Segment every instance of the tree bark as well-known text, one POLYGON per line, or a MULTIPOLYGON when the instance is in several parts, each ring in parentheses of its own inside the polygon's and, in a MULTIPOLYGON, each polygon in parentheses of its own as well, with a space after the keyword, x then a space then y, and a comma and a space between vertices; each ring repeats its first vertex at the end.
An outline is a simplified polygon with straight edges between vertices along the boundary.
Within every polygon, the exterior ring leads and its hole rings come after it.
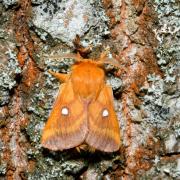
POLYGON ((179 29, 179 2, 175 0, 160 1, 144 0, 119 0, 87 1, 83 0, 55 1, 29 0, 11 1, 1 0, 0 5, 0 179, 16 180, 23 179, 85 179, 89 180, 102 179, 180 179, 180 79, 179 75, 180 69, 179 59, 180 55, 179 46, 180 38, 179 29), (118 69, 106 67, 107 75, 107 82, 113 88, 115 108, 118 117, 121 134, 122 146, 118 152, 108 154, 95 151, 94 153, 83 151, 79 153, 75 149, 59 152, 53 152, 42 147, 40 141, 43 128, 47 120, 58 91, 59 83, 49 74, 48 70, 68 73, 73 63, 72 59, 63 59, 65 60, 51 59, 51 55, 58 56, 77 51, 81 52, 91 58, 98 58, 102 52, 106 51, 118 64, 118 69), (73 42, 77 34, 80 36, 80 46, 74 46, 73 42))

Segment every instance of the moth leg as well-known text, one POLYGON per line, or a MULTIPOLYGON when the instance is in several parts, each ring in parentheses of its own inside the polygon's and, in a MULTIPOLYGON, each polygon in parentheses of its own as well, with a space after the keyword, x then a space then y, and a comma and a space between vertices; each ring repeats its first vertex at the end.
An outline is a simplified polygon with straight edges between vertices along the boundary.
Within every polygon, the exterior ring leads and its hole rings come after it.
POLYGON ((80 153, 82 153, 79 151, 81 151, 79 146, 77 147, 76 148, 77 152, 80 153))
POLYGON ((48 72, 60 81, 62 82, 66 82, 69 78, 69 75, 67 74, 60 73, 54 72, 50 70, 48 72))
POLYGON ((77 145, 76 150, 79 152, 77 153, 81 153, 82 149, 84 151, 86 151, 88 146, 87 144, 82 144, 78 146, 77 145))
POLYGON ((82 144, 78 146, 77 145, 76 149, 78 153, 81 153, 81 151, 87 151, 87 150, 92 153, 93 153, 97 150, 95 148, 86 144, 82 144))
POLYGON ((90 151, 88 152, 95 153, 96 149, 93 147, 89 146, 88 150, 90 151))

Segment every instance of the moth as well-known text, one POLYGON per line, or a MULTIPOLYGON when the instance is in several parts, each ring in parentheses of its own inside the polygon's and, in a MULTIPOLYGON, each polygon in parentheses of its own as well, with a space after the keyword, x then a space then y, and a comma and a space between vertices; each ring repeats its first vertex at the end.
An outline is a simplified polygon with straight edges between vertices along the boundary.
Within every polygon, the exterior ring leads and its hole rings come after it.
POLYGON ((64 150, 80 146, 80 145, 85 144, 92 148, 105 152, 113 152, 117 151, 120 147, 121 143, 120 138, 120 131, 118 122, 113 103, 113 96, 112 89, 109 85, 105 84, 105 73, 103 67, 105 63, 106 59, 104 54, 102 54, 99 59, 95 61, 91 59, 84 59, 79 55, 72 56, 75 58, 75 64, 72 66, 71 73, 67 74, 58 73, 50 71, 51 74, 58 79, 61 83, 58 95, 55 101, 51 112, 47 122, 43 130, 41 142, 42 146, 51 150, 64 150))

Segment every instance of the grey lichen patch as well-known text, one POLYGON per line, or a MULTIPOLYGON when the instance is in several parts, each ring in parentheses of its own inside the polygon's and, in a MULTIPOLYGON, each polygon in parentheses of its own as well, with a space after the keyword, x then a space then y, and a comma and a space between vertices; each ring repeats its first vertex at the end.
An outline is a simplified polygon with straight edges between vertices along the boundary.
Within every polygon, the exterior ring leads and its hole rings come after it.
POLYGON ((15 5, 19 4, 18 3, 18 0, 2 0, 3 5, 7 8, 10 6, 15 5))
POLYGON ((115 16, 115 20, 116 22, 120 22, 120 21, 122 17, 120 16, 122 3, 122 0, 116 1, 117 0, 112 0, 112 1, 114 12, 113 12, 115 16))
POLYGON ((82 0, 84 1, 77 0, 73 0, 67 1, 64 0, 60 1, 46 1, 42 4, 33 8, 34 15, 33 22, 36 28, 40 28, 49 33, 52 37, 60 40, 71 46, 73 45, 72 41, 74 40, 77 34, 82 37, 82 42, 84 46, 91 44, 96 45, 101 43, 102 37, 109 34, 108 25, 108 19, 103 9, 100 1, 92 1, 82 0))
MULTIPOLYGON (((146 119, 149 123, 154 125, 159 128, 167 127, 169 123, 177 119, 180 115, 179 99, 180 93, 179 81, 180 77, 179 75, 180 67, 179 61, 180 53, 179 49, 180 45, 180 22, 178 21, 180 13, 179 10, 179 5, 174 0, 160 1, 156 0, 154 5, 159 19, 159 23, 154 31, 157 39, 159 43, 159 47, 157 49, 157 53, 158 63, 164 74, 164 78, 161 78, 154 75, 149 75, 148 79, 150 86, 145 88, 147 92, 144 98, 144 108, 146 111, 147 115, 146 119)), ((171 123, 171 128, 173 127, 173 123, 171 123)))
POLYGON ((144 97, 144 108, 147 114, 146 115, 146 121, 147 121, 153 125, 160 127, 165 123, 164 125, 166 125, 166 120, 168 120, 165 116, 166 114, 167 116, 169 111, 168 109, 166 105, 167 104, 164 104, 163 94, 164 90, 163 87, 164 83, 162 79, 158 76, 152 75, 150 75, 148 81, 151 82, 151 86, 150 87, 142 88, 143 91, 146 90, 148 91, 144 97))
POLYGON ((170 79, 171 81, 175 81, 175 71, 177 68, 179 63, 180 53, 180 25, 179 18, 180 14, 178 2, 177 4, 176 1, 172 0, 163 1, 163 2, 156 0, 155 3, 155 8, 158 14, 159 22, 158 26, 154 31, 159 42, 159 46, 157 50, 158 63, 161 67, 161 69, 165 72, 166 78, 166 79, 170 79))
POLYGON ((0 54, 1 61, 0 64, 0 75, 1 73, 0 80, 0 105, 3 105, 9 102, 9 101, 10 95, 9 97, 10 90, 12 90, 16 85, 16 76, 21 73, 21 70, 19 66, 18 62, 16 58, 16 53, 12 51, 9 48, 9 50, 4 53, 6 54, 0 54), (7 61, 8 63, 4 62, 7 61))
POLYGON ((74 179, 74 176, 80 173, 80 171, 86 167, 87 165, 83 159, 79 158, 75 160, 67 160, 67 155, 63 155, 62 153, 54 154, 49 153, 51 156, 45 158, 41 156, 39 156, 35 171, 33 173, 29 173, 27 174, 28 180, 37 179, 50 179, 54 178, 63 179, 74 179))
POLYGON ((55 95, 57 94, 58 88, 58 83, 57 83, 53 85, 52 82, 54 79, 51 80, 49 76, 46 75, 41 78, 42 81, 36 83, 35 86, 34 90, 31 92, 32 94, 31 98, 28 103, 27 107, 27 111, 33 114, 31 115, 30 119, 30 122, 26 128, 26 131, 29 137, 32 144, 36 149, 37 151, 42 150, 42 147, 40 146, 40 142, 43 126, 44 128, 45 122, 48 118, 50 112, 52 108, 52 105, 55 99, 55 95))
POLYGON ((143 109, 145 110, 146 114, 145 120, 152 125, 157 127, 160 128, 167 126, 172 119, 177 117, 179 114, 180 110, 178 106, 176 105, 179 100, 177 97, 177 99, 173 96, 167 94, 165 89, 165 85, 166 83, 163 79, 158 76, 152 75, 151 74, 148 78, 148 80, 150 83, 151 84, 150 87, 143 88, 142 90, 145 91, 143 90, 147 91, 145 96, 144 97, 143 109))
POLYGON ((38 165, 33 173, 29 173, 27 176, 27 178, 28 180, 32 180, 36 179, 43 180, 55 178, 55 180, 58 176, 59 179, 63 179, 63 178, 67 179, 69 177, 65 176, 65 175, 62 171, 62 170, 57 163, 53 162, 54 164, 54 166, 51 165, 47 162, 43 162, 42 159, 39 159, 40 162, 39 163, 41 162, 41 164, 39 168, 38 165))
POLYGON ((43 0, 31 0, 32 4, 38 5, 43 3, 45 1, 43 0))
MULTIPOLYGON (((45 63, 46 67, 45 71, 47 72, 49 70, 56 72, 66 73, 70 72, 70 69, 71 67, 74 63, 75 62, 74 59, 68 58, 58 58, 58 55, 59 54, 55 54, 55 55, 57 58, 53 59, 51 59, 51 55, 50 55, 47 57, 45 57, 45 63)), ((63 54, 62 52, 61 56, 63 54)), ((53 58, 53 55, 52 56, 53 58)))
POLYGON ((123 84, 122 80, 118 78, 113 76, 109 76, 107 79, 107 84, 111 86, 113 91, 117 93, 121 91, 122 89, 123 84))
POLYGON ((1 163, 0 166, 0 177, 5 175, 7 170, 7 164, 3 163, 1 163))
POLYGON ((36 34, 40 37, 41 40, 46 41, 48 38, 48 33, 44 30, 40 28, 36 28, 35 30, 36 34))
MULTIPOLYGON (((89 180, 94 179, 92 180, 97 179, 104 179, 106 174, 109 174, 107 173, 113 171, 111 170, 117 168, 118 164, 120 166, 123 162, 121 159, 123 157, 121 157, 117 155, 116 156, 109 158, 111 159, 100 157, 103 159, 99 159, 100 160, 95 162, 97 163, 94 163, 90 162, 88 168, 86 172, 82 177, 82 179, 91 179, 89 180)), ((95 158, 96 161, 98 158, 93 157, 95 158)), ((120 167, 119 168, 119 172, 120 171, 120 167)))
POLYGON ((180 112, 180 85, 179 87, 180 78, 179 74, 180 70, 180 53, 179 49, 180 45, 180 28, 179 15, 180 17, 179 4, 174 0, 170 0, 162 1, 156 0, 154 4, 158 17, 158 24, 154 30, 156 37, 158 41, 158 47, 156 53, 159 65, 163 73, 163 77, 157 76, 153 74, 149 75, 147 79, 148 82, 146 87, 143 87, 142 90, 145 94, 143 98, 143 104, 141 107, 144 112, 144 116, 142 126, 154 127, 156 129, 156 133, 154 137, 160 140, 161 145, 160 150, 160 155, 167 156, 168 161, 160 157, 156 158, 154 162, 154 166, 149 170, 142 175, 142 172, 139 179, 151 179, 155 178, 162 179, 177 179, 180 177, 179 158, 175 158, 176 154, 178 154, 180 149, 179 138, 180 126, 179 122, 180 112))
POLYGON ((169 153, 180 152, 180 145, 178 141, 178 137, 177 139, 176 136, 174 134, 170 134, 166 139, 165 143, 166 153, 169 153))
MULTIPOLYGON (((6 173, 7 167, 7 161, 6 163, 4 159, 3 161, 3 152, 6 148, 4 142, 3 143, 2 139, 0 139, 0 179, 2 175, 3 177, 6 173)), ((2 133, 0 130, 0 135, 2 138, 2 133)))
MULTIPOLYGON (((173 130, 176 138, 180 138, 180 121, 176 121, 178 122, 173 123, 173 130)), ((178 119, 178 118, 177 117, 177 119, 178 119)))
POLYGON ((3 105, 9 102, 10 95, 9 97, 9 95, 11 90, 17 85, 16 83, 16 79, 17 75, 21 73, 21 68, 20 70, 16 55, 16 45, 14 39, 14 35, 11 29, 9 29, 6 27, 9 19, 10 20, 11 18, 9 13, 2 11, 2 15, 0 17, 0 25, 1 23, 0 30, 0 76, 0 105, 3 105))
POLYGON ((83 169, 87 166, 85 161, 81 159, 77 160, 73 160, 69 161, 70 160, 63 162, 65 163, 62 163, 61 167, 64 172, 64 173, 69 174, 67 173, 76 175, 77 174, 83 169))
POLYGON ((173 160, 168 159, 167 161, 162 158, 158 157, 157 156, 155 160, 156 167, 152 167, 151 169, 144 173, 142 173, 136 178, 141 180, 148 179, 179 179, 180 175, 180 158, 175 158, 177 159, 173 160))

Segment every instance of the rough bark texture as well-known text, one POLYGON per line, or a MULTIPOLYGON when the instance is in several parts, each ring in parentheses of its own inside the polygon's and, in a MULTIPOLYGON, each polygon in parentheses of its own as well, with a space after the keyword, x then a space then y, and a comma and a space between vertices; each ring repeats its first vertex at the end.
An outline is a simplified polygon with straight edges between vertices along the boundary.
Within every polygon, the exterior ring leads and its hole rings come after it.
POLYGON ((16 180, 23 179, 85 179, 89 180, 100 179, 180 179, 180 75, 180 58, 180 19, 179 1, 173 0, 160 1, 156 0, 105 0, 101 1, 71 0, 66 1, 22 0, 0 0, 0 7, 0 179, 16 180), (88 56, 92 58, 99 57, 101 52, 106 51, 118 61, 120 68, 116 70, 107 68, 107 82, 113 87, 115 98, 115 106, 122 135, 122 148, 116 153, 111 154, 83 152, 79 153, 74 150, 59 152, 53 152, 42 148, 40 144, 41 133, 57 93, 59 84, 47 71, 49 69, 60 72, 68 72, 74 60, 65 59, 61 61, 51 59, 50 55, 60 55, 64 53, 76 51, 73 43, 77 33, 80 37, 83 47, 92 46, 92 51, 88 56))

